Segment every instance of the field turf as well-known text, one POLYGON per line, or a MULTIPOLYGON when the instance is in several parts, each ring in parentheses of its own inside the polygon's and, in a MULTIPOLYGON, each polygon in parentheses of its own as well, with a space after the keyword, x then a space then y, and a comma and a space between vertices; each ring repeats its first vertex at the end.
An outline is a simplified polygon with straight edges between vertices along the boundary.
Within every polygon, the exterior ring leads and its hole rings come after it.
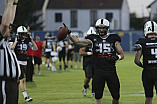
MULTIPOLYGON (((42 64, 41 72, 41 76, 37 74, 37 68, 35 71, 36 73, 33 78, 35 82, 31 83, 30 82, 26 83, 25 83, 27 90, 28 95, 33 98, 33 101, 27 103, 34 104, 94 104, 95 99, 93 98, 95 97, 91 97, 91 85, 90 83, 90 87, 87 92, 87 96, 85 98, 82 94, 82 92, 84 77, 84 72, 80 67, 76 69, 74 67, 73 69, 69 68, 65 71, 64 70, 53 72, 49 70, 48 71, 44 64, 42 64)), ((120 93, 120 104, 144 104, 145 97, 142 85, 141 77, 142 69, 134 64, 134 54, 125 54, 125 59, 117 62, 117 71, 119 78, 121 86, 120 93)), ((111 104, 111 102, 112 98, 106 86, 102 100, 102 104, 111 104)), ((19 90, 19 104, 27 104, 24 99, 20 89, 19 90)), ((157 99, 155 91, 154 92, 154 98, 153 100, 154 104, 157 104, 157 99)), ((58 62, 55 65, 57 69, 59 69, 58 62)), ((44 62, 44 57, 43 60, 44 62)))

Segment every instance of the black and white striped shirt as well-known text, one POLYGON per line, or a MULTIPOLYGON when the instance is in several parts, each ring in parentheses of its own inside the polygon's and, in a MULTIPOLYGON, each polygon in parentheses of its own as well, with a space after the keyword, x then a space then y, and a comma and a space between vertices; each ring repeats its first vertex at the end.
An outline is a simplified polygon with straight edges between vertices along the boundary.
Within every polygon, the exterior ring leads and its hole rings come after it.
POLYGON ((7 79, 5 80, 10 79, 17 79, 20 75, 21 74, 20 67, 17 60, 16 56, 13 50, 12 51, 10 47, 7 39, 2 37, 2 35, 0 32, 0 79, 7 79))

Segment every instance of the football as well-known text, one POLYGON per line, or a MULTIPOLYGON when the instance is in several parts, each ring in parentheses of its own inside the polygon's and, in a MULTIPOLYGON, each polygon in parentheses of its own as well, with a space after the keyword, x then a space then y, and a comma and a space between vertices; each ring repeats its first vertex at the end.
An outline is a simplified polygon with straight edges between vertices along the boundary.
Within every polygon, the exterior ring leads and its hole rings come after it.
POLYGON ((57 35, 57 37, 59 41, 63 40, 67 37, 68 33, 68 28, 66 27, 61 27, 58 32, 57 35))

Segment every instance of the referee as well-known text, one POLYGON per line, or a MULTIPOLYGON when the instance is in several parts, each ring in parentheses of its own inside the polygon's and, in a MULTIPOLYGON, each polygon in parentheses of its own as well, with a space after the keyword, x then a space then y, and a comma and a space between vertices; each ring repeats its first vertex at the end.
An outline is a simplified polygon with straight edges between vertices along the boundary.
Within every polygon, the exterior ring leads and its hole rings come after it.
POLYGON ((10 30, 9 26, 11 22, 12 24, 15 16, 16 8, 18 0, 6 0, 7 2, 6 8, 4 12, 3 16, 4 17, 0 16, 0 104, 18 104, 18 83, 17 81, 20 74, 21 74, 19 65, 17 61, 17 59, 14 53, 9 46, 8 40, 7 37, 10 36, 10 30))

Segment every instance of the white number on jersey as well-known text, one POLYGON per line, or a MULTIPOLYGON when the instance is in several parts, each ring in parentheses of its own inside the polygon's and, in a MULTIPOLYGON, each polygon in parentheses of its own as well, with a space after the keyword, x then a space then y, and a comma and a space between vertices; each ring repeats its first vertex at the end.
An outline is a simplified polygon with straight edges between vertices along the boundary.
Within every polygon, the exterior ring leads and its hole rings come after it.
POLYGON ((100 43, 99 44, 99 50, 100 48, 99 52, 102 53, 106 53, 111 52, 111 47, 110 49, 111 44, 109 43, 102 43, 104 44, 100 43))
POLYGON ((151 54, 156 56, 154 57, 157 58, 157 48, 154 49, 153 47, 151 50, 151 54))

